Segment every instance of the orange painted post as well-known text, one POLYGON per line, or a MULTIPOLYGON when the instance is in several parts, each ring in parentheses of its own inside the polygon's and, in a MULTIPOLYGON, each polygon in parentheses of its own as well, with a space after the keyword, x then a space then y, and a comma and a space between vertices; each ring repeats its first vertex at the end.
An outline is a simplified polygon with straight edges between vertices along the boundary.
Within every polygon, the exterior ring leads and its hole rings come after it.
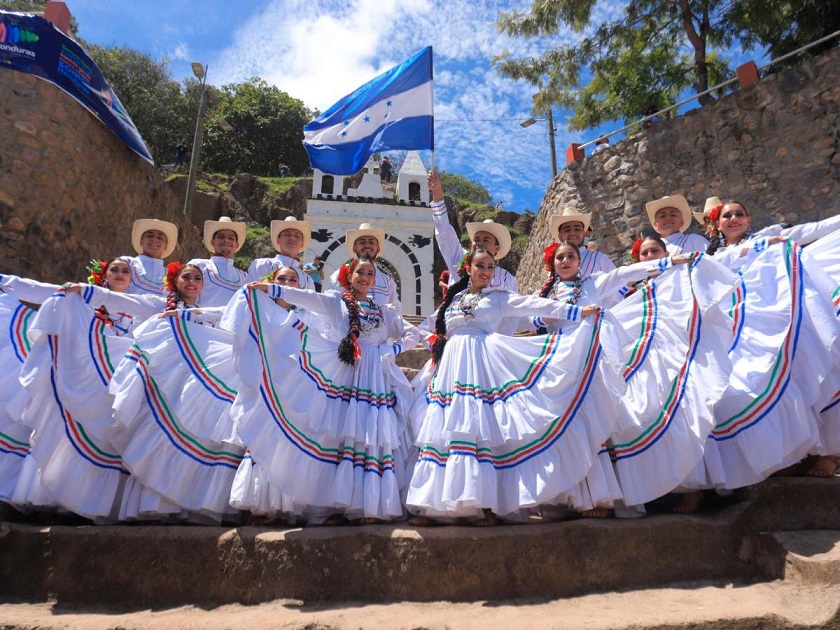
POLYGON ((71 23, 72 15, 66 4, 59 1, 51 1, 46 4, 43 16, 47 20, 54 24, 58 29, 67 34, 71 23))
POLYGON ((741 89, 745 89, 760 82, 760 76, 755 62, 750 61, 736 68, 737 79, 738 78, 741 89))
POLYGON ((567 147, 566 152, 567 165, 572 163, 576 161, 580 161, 584 159, 585 155, 585 151, 581 148, 581 144, 573 143, 567 147))

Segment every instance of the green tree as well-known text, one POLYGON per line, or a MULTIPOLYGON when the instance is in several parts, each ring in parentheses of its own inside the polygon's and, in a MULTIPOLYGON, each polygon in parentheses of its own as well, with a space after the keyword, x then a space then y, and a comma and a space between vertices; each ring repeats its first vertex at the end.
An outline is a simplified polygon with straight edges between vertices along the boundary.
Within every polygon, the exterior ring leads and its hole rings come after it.
POLYGON ((106 48, 89 44, 85 48, 109 82, 143 138, 149 145, 157 164, 173 161, 175 148, 180 141, 185 140, 189 146, 194 130, 194 122, 197 110, 197 96, 194 92, 196 82, 188 83, 186 95, 179 84, 170 77, 167 60, 155 61, 147 54, 127 48, 106 48))
POLYGON ((452 173, 441 171, 440 176, 444 191, 448 195, 466 201, 482 204, 489 204, 491 199, 490 195, 486 188, 479 183, 464 176, 452 173))
MULTIPOLYGON (((614 119, 634 120, 651 107, 664 106, 673 103, 681 91, 691 84, 697 94, 731 75, 731 71, 717 56, 709 52, 709 46, 730 43, 732 34, 721 24, 724 0, 629 0, 619 18, 597 24, 592 23, 595 0, 535 0, 529 12, 501 13, 498 23, 500 30, 510 35, 527 38, 556 35, 567 28, 586 35, 576 42, 560 44, 537 59, 514 59, 507 50, 497 58, 499 73, 515 79, 524 79, 540 87, 541 108, 535 103, 535 111, 544 111, 550 105, 557 105, 575 112, 568 125, 573 129, 586 129, 614 119)), ((706 95, 699 99, 705 103, 713 99, 706 95)))
POLYGON ((255 77, 248 82, 224 86, 218 96, 218 104, 208 116, 201 158, 202 166, 209 170, 228 173, 247 172, 262 176, 276 176, 280 162, 289 166, 290 173, 301 174, 309 171, 309 159, 302 144, 303 127, 311 118, 311 114, 301 101, 255 77), (224 119, 234 130, 225 133, 218 125, 219 119, 224 119))
MULTIPOLYGON (((777 58, 830 34, 840 30, 840 3, 832 0, 739 0, 734 3, 728 14, 732 36, 740 39, 745 46, 764 45, 768 47, 768 53, 771 58, 777 58)), ((837 38, 809 50, 806 54, 813 55, 823 52, 833 46, 837 46, 840 41, 837 38)), ((788 65, 798 63, 799 59, 795 57, 788 61, 788 65)))

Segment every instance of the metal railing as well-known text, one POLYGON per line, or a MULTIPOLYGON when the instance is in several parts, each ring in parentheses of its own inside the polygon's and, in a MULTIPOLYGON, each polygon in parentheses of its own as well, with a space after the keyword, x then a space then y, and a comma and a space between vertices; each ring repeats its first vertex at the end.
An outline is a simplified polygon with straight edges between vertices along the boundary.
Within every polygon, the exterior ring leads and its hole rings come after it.
MULTIPOLYGON (((578 146, 581 150, 594 144, 604 138, 608 138, 640 125, 659 116, 675 110, 682 106, 694 100, 734 83, 738 82, 737 76, 718 84, 702 92, 694 94, 687 98, 682 100, 675 104, 639 119, 607 134, 601 134, 596 138, 578 146)), ((840 30, 833 33, 773 60, 772 60, 756 68, 760 71, 774 64, 784 61, 805 51, 840 36, 840 30)))

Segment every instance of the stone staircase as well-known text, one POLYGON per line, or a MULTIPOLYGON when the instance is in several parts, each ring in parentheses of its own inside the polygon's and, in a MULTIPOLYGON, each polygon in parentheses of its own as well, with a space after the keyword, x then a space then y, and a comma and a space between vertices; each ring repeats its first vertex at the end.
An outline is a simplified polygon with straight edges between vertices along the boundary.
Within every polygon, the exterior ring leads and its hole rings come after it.
MULTIPOLYGON (((129 609, 237 605, 244 621, 259 609, 274 610, 272 621, 284 627, 458 627, 499 626, 503 610, 532 610, 577 620, 589 606, 588 628, 605 613, 615 627, 680 627, 703 623, 705 627, 840 627, 840 476, 832 479, 778 478, 741 492, 727 505, 690 516, 657 513, 641 519, 597 521, 583 519, 481 529, 457 526, 416 529, 403 524, 357 527, 294 529, 145 526, 43 526, 5 521, 0 532, 0 601, 19 603, 0 605, 0 627, 70 627, 49 620, 53 606, 77 608, 82 619, 94 607, 129 609), (439 626, 422 624, 415 616, 438 610, 443 602, 459 602, 439 626), (393 625, 362 610, 388 611, 400 624, 393 625), (10 623, 29 610, 38 620, 29 626, 10 623), (341 623, 324 612, 345 610, 341 623), (658 608, 640 604, 643 597, 659 601, 658 608), (355 608, 358 616, 348 616, 346 608, 355 608), (283 625, 276 612, 286 610, 283 625)), ((121 621, 106 627, 159 627, 148 618, 131 623, 121 621)), ((550 627, 577 627, 558 622, 550 627)))

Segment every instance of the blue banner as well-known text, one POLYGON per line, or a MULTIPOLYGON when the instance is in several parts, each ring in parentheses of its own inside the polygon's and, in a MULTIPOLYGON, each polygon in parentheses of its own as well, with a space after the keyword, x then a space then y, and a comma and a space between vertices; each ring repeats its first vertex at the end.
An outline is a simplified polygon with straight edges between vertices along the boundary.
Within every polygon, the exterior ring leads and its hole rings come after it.
POLYGON ((143 159, 153 164, 153 159, 142 138, 128 114, 95 63, 80 46, 45 19, 33 15, 0 11, 0 69, 11 69, 31 74, 52 83, 71 96, 92 113, 143 159))

